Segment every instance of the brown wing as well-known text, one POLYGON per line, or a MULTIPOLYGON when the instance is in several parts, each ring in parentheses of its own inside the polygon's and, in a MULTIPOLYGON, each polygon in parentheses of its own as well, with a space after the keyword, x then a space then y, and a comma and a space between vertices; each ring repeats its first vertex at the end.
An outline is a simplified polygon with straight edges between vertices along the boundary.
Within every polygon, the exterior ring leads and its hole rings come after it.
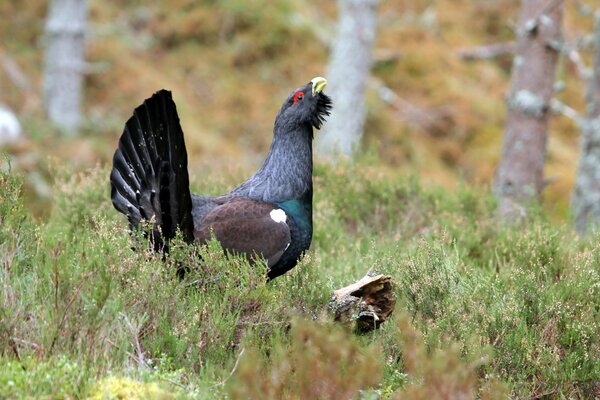
POLYGON ((264 257, 270 267, 277 263, 283 253, 289 245, 291 239, 289 227, 286 222, 287 218, 284 211, 280 209, 274 204, 261 202, 243 198, 236 198, 215 208, 205 215, 196 225, 196 229, 194 233, 196 240, 203 241, 208 241, 213 233, 224 249, 245 255, 250 258, 256 255, 264 257))

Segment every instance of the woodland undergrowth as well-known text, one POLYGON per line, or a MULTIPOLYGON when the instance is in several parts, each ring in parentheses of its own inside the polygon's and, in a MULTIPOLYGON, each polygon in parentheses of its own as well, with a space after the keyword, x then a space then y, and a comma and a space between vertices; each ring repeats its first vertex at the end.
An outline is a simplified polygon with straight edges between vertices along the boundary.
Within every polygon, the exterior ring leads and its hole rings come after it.
MULTIPOLYGON (((486 188, 465 186, 454 192, 421 185, 417 179, 382 177, 369 161, 353 165, 319 166, 315 170, 314 241, 309 253, 292 272, 267 284, 264 279, 266 267, 223 255, 217 242, 202 247, 188 246, 176 239, 167 258, 149 251, 143 235, 130 233, 125 219, 110 205, 107 168, 98 167, 79 174, 61 170, 56 179, 52 211, 47 219, 34 219, 23 203, 21 178, 11 171, 0 172, 0 392, 3 398, 117 398, 408 399, 593 398, 600 394, 600 250, 597 237, 579 239, 568 226, 551 222, 541 210, 532 210, 529 219, 518 226, 500 226, 494 216, 495 203, 486 188), (392 275, 398 300, 394 317, 377 331, 360 337, 333 324, 326 310, 331 291, 356 281, 370 270, 392 275), (177 272, 186 269, 183 279, 177 272)), ((216 193, 228 189, 232 182, 209 180, 192 182, 193 192, 216 193)))

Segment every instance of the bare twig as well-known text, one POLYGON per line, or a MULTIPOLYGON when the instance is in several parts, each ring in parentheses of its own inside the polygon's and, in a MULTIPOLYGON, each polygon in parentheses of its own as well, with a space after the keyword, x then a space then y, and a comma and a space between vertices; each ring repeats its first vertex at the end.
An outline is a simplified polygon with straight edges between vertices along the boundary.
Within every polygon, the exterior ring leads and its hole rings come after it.
POLYGON ((468 48, 462 48, 457 50, 458 56, 462 59, 467 61, 478 60, 487 60, 506 55, 510 55, 514 54, 516 46, 515 41, 496 43, 468 48))
POLYGON ((377 78, 371 77, 368 82, 369 87, 376 91, 380 99, 392 107, 395 111, 396 116, 405 121, 409 124, 416 128, 435 135, 443 134, 443 128, 440 123, 439 113, 437 113, 433 110, 426 110, 409 102, 401 97, 377 78))
POLYGON ((17 249, 13 249, 12 251, 6 251, 5 254, 6 254, 3 260, 4 268, 3 274, 4 286, 4 297, 3 301, 4 307, 8 307, 11 296, 12 290, 10 290, 10 284, 12 265, 14 258, 17 253, 17 249))
POLYGON ((550 103, 551 109, 554 113, 562 115, 578 123, 582 120, 580 114, 576 110, 557 99, 553 98, 550 103))
POLYGON ((22 111, 25 113, 29 113, 39 105, 39 98, 31 82, 16 62, 4 50, 0 48, 0 65, 9 79, 7 79, 25 94, 25 103, 22 111))
POLYGON ((373 51, 373 62, 378 63, 382 63, 391 62, 399 60, 402 56, 402 54, 399 50, 395 49, 383 48, 375 48, 373 51))
POLYGON ((244 326, 264 326, 262 325, 269 326, 286 325, 290 323, 287 321, 262 321, 258 322, 250 321, 240 321, 237 325, 244 326))
POLYGON ((83 276, 81 281, 76 288, 74 292, 69 300, 60 320, 60 321, 57 325, 56 332, 51 344, 49 348, 49 352, 51 353, 55 344, 58 338, 60 332, 66 320, 68 313, 73 305, 75 300, 79 295, 81 291, 84 284, 89 277, 95 273, 91 271, 83 275, 83 276))
POLYGON ((4 51, 0 50, 0 63, 4 71, 8 77, 10 81, 16 86, 23 91, 28 93, 33 91, 33 86, 29 80, 15 61, 4 51))
MULTIPOLYGON (((8 344, 10 348, 13 352, 17 360, 21 361, 20 355, 19 352, 18 347, 15 342, 11 336, 11 328, 13 328, 8 326, 8 324, 0 324, 0 329, 5 332, 0 336, 1 339, 4 336, 7 340, 8 344)), ((4 317, 5 314, 3 309, 0 308, 0 317, 4 317)), ((22 364, 20 365, 25 369, 22 364)))
POLYGON ((211 386, 212 387, 222 386, 232 377, 235 372, 237 368, 241 358, 245 350, 246 349, 242 347, 242 348, 229 375, 222 381, 218 383, 211 386))
POLYGON ((547 4, 541 9, 534 19, 536 21, 538 21, 542 15, 549 13, 553 9, 561 4, 565 0, 549 0, 547 4))
POLYGON ((135 326, 130 320, 125 313, 120 313, 120 314, 124 320, 126 325, 130 332, 132 336, 136 352, 136 357, 128 353, 137 363, 140 368, 146 369, 148 368, 142 348, 139 340, 139 336, 140 326, 135 326))
POLYGON ((58 264, 58 257, 60 253, 60 241, 57 247, 52 250, 53 260, 53 275, 54 297, 54 304, 55 314, 58 320, 59 311, 58 296, 60 282, 60 278, 58 264))
MULTIPOLYGON (((539 399, 548 396, 557 392, 559 390, 556 388, 550 390, 545 392, 541 392, 533 395, 532 400, 539 399)), ((537 388, 536 391, 537 393, 537 388)))
MULTIPOLYGON (((9 338, 8 342, 11 349, 15 355, 15 357, 20 363, 21 361, 21 359, 20 354, 18 350, 18 347, 15 342, 12 338, 9 338)), ((22 363, 21 365, 23 366, 22 363)), ((24 370, 24 367, 23 368, 24 370)))
POLYGON ((576 46, 567 46, 566 51, 568 59, 575 67, 577 71, 579 78, 583 80, 588 80, 590 76, 590 71, 585 64, 576 46))
POLYGON ((33 342, 27 341, 16 337, 12 337, 12 340, 21 344, 32 348, 36 350, 40 348, 41 347, 37 344, 33 342))
POLYGON ((580 52, 582 50, 590 49, 594 47, 593 42, 594 42, 593 35, 577 35, 575 38, 571 37, 566 37, 558 47, 561 52, 566 58, 575 68, 578 76, 581 80, 586 81, 590 79, 592 75, 592 69, 587 66, 580 52))
POLYGON ((189 389, 188 387, 171 379, 165 378, 163 378, 161 379, 169 383, 179 387, 183 389, 189 389))

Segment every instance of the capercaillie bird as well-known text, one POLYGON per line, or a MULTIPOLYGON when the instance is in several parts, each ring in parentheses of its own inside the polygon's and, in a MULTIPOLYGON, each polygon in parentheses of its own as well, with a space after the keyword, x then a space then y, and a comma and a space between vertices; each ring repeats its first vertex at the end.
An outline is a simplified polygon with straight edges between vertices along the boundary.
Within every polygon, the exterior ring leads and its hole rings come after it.
POLYGON ((143 220, 153 224, 151 239, 156 250, 168 248, 168 242, 180 231, 185 242, 205 242, 214 236, 226 251, 244 255, 253 260, 262 257, 267 262, 269 279, 280 276, 295 266, 302 255, 310 246, 312 235, 313 160, 312 155, 313 128, 320 129, 332 106, 332 100, 322 92, 327 83, 326 78, 316 77, 307 84, 291 92, 284 101, 275 119, 273 140, 263 165, 252 176, 229 192, 220 196, 191 195, 189 187, 186 147, 175 104, 169 91, 161 89, 134 110, 133 116, 127 121, 113 160, 113 166, 110 177, 112 202, 116 209, 126 215, 132 228, 138 227, 143 220))

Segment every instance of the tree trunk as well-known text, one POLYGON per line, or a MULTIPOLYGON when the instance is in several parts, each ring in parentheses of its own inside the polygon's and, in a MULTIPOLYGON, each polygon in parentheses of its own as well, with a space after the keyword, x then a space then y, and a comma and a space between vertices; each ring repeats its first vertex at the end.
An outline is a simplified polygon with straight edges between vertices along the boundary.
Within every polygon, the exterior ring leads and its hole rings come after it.
POLYGON ((581 149, 580 162, 573 195, 572 208, 575 220, 575 226, 578 232, 585 233, 591 230, 596 230, 600 225, 600 8, 595 15, 595 30, 594 39, 595 47, 593 65, 593 76, 590 78, 587 97, 588 109, 586 118, 582 126, 581 149))
POLYGON ((513 62, 511 88, 507 100, 507 115, 502 156, 495 181, 495 193, 499 200, 499 216, 507 218, 518 218, 525 215, 526 205, 539 197, 543 187, 543 170, 546 153, 547 135, 550 116, 550 102, 553 96, 553 88, 557 61, 562 39, 561 27, 562 23, 563 4, 562 0, 522 0, 520 15, 517 31, 517 44, 516 55, 513 62))
POLYGON ((81 120, 81 106, 84 63, 85 34, 87 21, 87 0, 51 0, 45 27, 45 43, 46 49, 44 71, 44 98, 46 113, 52 122, 65 133, 73 133, 78 130, 81 120))
POLYGON ((358 146, 362 136, 366 113, 364 97, 365 88, 370 72, 372 61, 372 49, 376 33, 378 0, 339 0, 339 13, 336 39, 332 47, 327 75, 329 82, 329 91, 334 103, 332 114, 324 126, 324 130, 317 138, 317 152, 322 154, 333 155, 343 154, 351 157, 358 146))

